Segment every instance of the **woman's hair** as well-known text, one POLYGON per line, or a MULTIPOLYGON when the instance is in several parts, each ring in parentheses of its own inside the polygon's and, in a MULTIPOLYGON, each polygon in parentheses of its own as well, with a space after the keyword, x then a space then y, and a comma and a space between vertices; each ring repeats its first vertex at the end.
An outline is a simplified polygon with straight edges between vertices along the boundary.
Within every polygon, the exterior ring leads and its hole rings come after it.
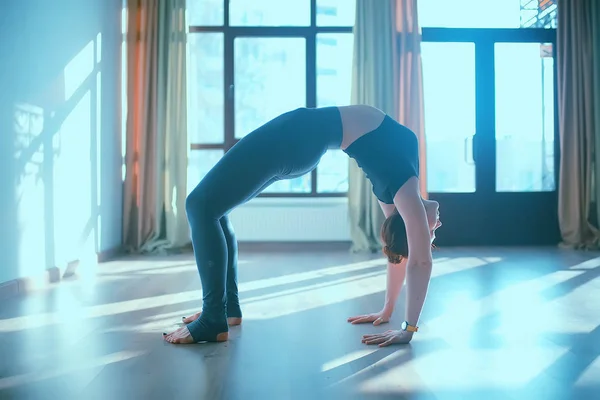
POLYGON ((383 252, 387 257, 389 262, 396 264, 400 263, 402 259, 408 257, 408 246, 406 229, 405 224, 400 214, 396 211, 383 222, 381 229, 381 239, 383 242, 383 252))
MULTIPOLYGON (((381 239, 383 242, 383 252, 387 257, 389 262, 395 264, 399 264, 404 258, 408 258, 408 244, 406 228, 404 221, 400 215, 396 210, 393 214, 386 218, 381 227, 381 239)), ((431 244, 432 249, 436 249, 435 245, 431 244)))

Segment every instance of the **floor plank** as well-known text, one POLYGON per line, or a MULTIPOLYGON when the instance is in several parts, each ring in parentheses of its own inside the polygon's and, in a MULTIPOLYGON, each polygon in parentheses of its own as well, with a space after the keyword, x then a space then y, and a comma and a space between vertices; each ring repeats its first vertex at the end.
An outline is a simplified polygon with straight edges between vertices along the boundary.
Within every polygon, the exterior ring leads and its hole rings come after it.
POLYGON ((410 345, 381 349, 361 344, 362 334, 398 328, 402 320, 405 299, 402 293, 390 324, 353 326, 345 322, 348 316, 381 309, 385 285, 385 264, 380 255, 354 254, 341 250, 289 251, 241 250, 239 279, 244 325, 233 328, 227 343, 177 346, 163 342, 161 333, 179 326, 181 317, 201 309, 201 290, 192 255, 130 257, 96 266, 80 266, 79 277, 25 298, 10 299, 0 304, 0 399, 14 399, 285 399, 496 399, 519 400, 600 399, 600 253, 567 251, 555 248, 484 248, 476 249, 441 249, 436 252, 432 279, 419 333, 410 345))

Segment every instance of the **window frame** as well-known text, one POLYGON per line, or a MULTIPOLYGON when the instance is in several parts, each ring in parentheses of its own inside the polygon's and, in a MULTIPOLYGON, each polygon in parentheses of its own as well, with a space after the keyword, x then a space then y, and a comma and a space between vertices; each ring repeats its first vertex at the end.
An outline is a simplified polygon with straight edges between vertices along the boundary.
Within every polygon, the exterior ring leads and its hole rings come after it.
MULTIPOLYGON (((223 150, 225 155, 240 139, 235 138, 234 79, 234 40, 239 37, 287 37, 304 38, 306 42, 306 107, 313 108, 317 106, 317 67, 316 63, 317 43, 317 35, 323 33, 353 33, 353 26, 317 26, 317 0, 309 0, 310 6, 310 26, 230 26, 229 0, 223 0, 224 14, 223 25, 211 26, 189 25, 188 30, 188 36, 197 33, 222 33, 224 41, 224 77, 223 81, 224 105, 224 139, 223 143, 202 144, 193 142, 189 144, 189 151, 206 150, 223 150)), ((318 192, 317 187, 318 174, 317 173, 318 167, 311 171, 311 191, 306 193, 290 192, 259 193, 259 197, 291 197, 295 198, 310 197, 347 197, 347 191, 341 192, 318 192)))

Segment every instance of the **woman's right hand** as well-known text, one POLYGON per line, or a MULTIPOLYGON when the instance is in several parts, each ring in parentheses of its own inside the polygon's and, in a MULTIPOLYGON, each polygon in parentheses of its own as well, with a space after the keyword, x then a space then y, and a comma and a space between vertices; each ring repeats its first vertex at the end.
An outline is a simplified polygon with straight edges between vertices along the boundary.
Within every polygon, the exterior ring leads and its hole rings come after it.
POLYGON ((358 316, 350 317, 347 321, 353 324, 372 323, 376 326, 385 323, 389 322, 390 316, 381 311, 376 313, 360 315, 358 316))

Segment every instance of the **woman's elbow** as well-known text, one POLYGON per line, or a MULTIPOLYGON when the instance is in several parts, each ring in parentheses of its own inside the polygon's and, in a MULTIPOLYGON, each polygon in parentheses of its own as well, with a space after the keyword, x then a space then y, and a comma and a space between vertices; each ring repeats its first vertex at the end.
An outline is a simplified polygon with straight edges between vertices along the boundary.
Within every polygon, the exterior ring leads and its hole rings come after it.
POLYGON ((433 262, 431 258, 417 258, 411 259, 409 256, 408 265, 409 267, 427 269, 431 269, 433 264, 433 262))

